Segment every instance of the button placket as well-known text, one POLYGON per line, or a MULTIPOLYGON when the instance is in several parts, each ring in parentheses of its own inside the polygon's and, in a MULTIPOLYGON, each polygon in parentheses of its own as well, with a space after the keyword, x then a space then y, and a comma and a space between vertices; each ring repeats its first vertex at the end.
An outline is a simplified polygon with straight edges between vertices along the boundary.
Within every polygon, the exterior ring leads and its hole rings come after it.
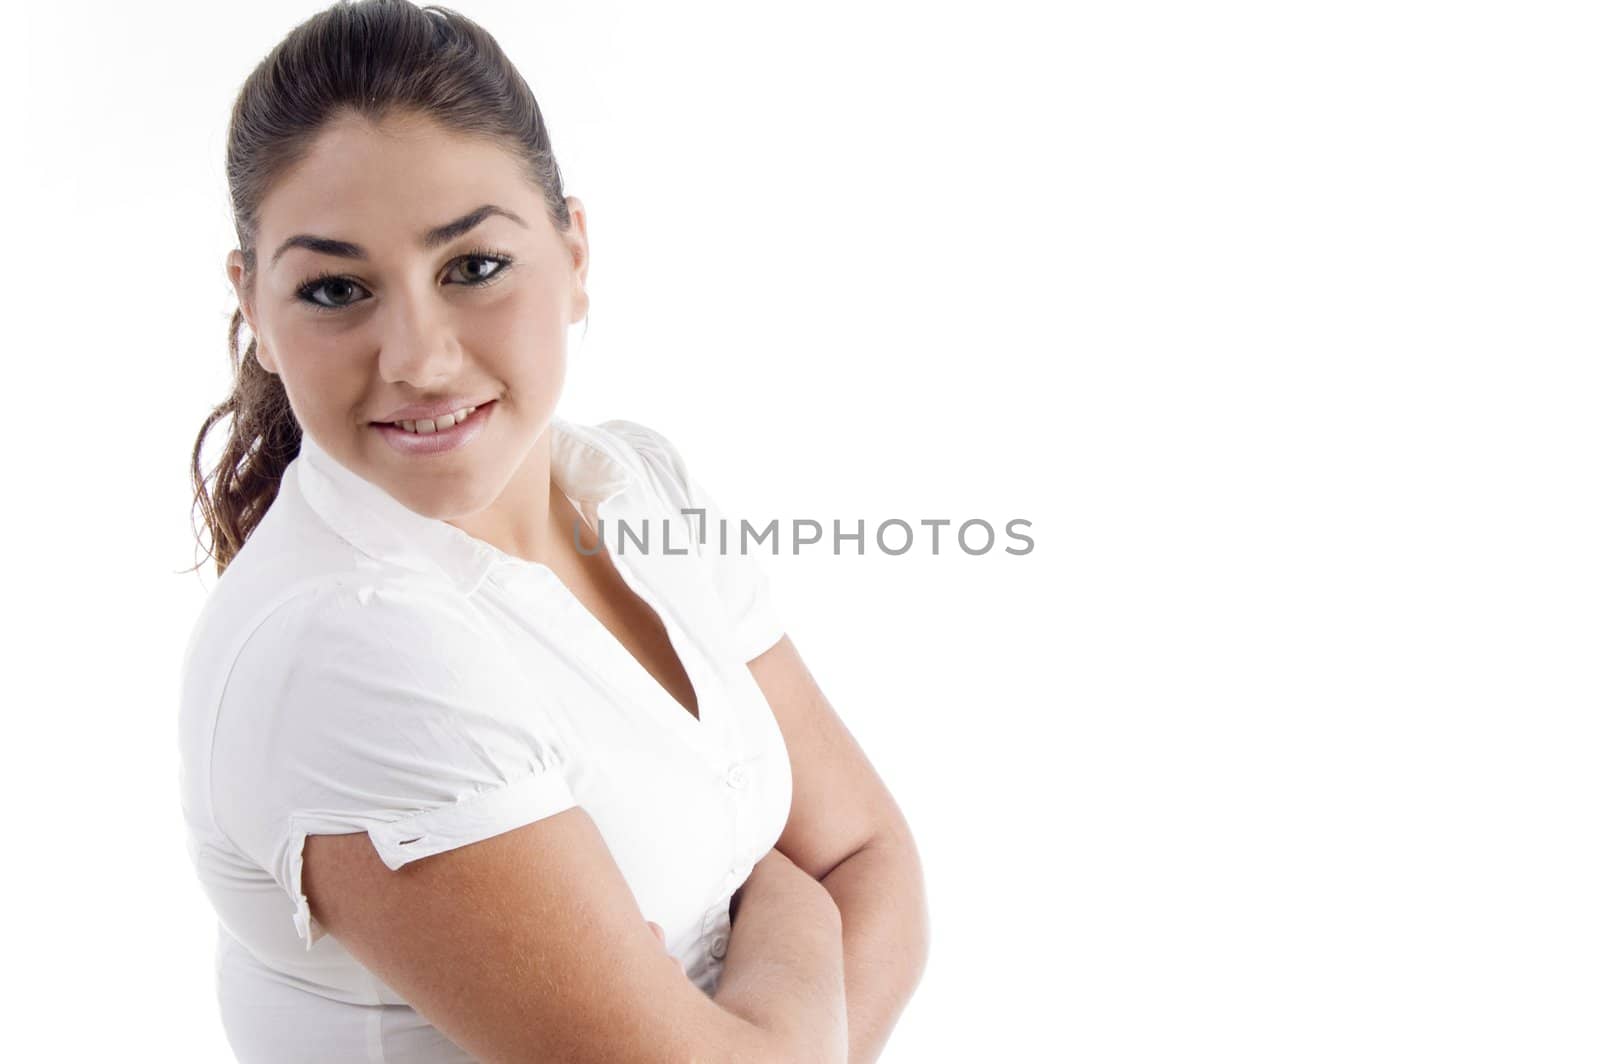
POLYGON ((718 906, 707 912, 703 920, 703 939, 707 943, 709 955, 718 961, 726 955, 731 926, 726 906, 718 906))

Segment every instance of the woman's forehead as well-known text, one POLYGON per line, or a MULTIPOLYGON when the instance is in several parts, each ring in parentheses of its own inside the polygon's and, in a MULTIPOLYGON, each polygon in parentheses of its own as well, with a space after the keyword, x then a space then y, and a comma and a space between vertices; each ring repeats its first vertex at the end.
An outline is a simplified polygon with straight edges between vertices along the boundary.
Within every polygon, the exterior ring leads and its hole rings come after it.
POLYGON ((446 137, 422 131, 403 139, 373 135, 370 131, 331 130, 306 157, 283 174, 263 200, 260 216, 260 246, 277 250, 283 242, 304 233, 355 247, 352 259, 367 256, 367 245, 397 252, 424 250, 455 234, 444 231, 468 214, 489 207, 476 222, 508 232, 529 231, 536 225, 541 196, 526 180, 519 160, 504 148, 483 138, 446 137))

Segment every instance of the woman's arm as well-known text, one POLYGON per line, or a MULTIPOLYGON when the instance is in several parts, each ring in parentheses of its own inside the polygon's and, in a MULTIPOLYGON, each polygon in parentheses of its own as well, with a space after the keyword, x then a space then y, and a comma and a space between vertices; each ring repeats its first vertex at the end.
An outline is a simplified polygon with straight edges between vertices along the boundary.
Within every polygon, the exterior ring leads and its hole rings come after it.
MULTIPOLYGON (((896 1022, 920 980, 926 963, 926 949, 904 949, 906 942, 926 942, 928 921, 919 856, 908 837, 903 844, 887 836, 873 841, 835 867, 820 881, 840 913, 848 1034, 848 1064, 871 1064, 879 1058, 896 1022)), ((737 928, 746 888, 741 887, 730 903, 730 919, 737 928)), ((774 904, 770 894, 756 899, 755 905, 774 904)))
POLYGON ((775 849, 757 864, 741 890, 737 921, 733 923, 721 977, 713 998, 721 1007, 766 1030, 775 1031, 794 1054, 793 1060, 831 1064, 847 1064, 849 1053, 842 930, 839 911, 825 888, 775 849))
POLYGON ((885 832, 824 875, 821 884, 833 898, 841 915, 849 1034, 848 1064, 872 1064, 877 1061, 894 1027, 922 977, 927 961, 928 919, 920 860, 910 837, 885 832))
POLYGON ((848 1011, 849 1064, 870 1064, 877 1059, 898 1017, 921 978, 928 952, 929 926, 921 866, 906 818, 862 750, 819 688, 788 636, 748 664, 779 722, 791 760, 793 787, 790 816, 776 846, 800 869, 821 883, 833 898, 841 915, 848 1011))

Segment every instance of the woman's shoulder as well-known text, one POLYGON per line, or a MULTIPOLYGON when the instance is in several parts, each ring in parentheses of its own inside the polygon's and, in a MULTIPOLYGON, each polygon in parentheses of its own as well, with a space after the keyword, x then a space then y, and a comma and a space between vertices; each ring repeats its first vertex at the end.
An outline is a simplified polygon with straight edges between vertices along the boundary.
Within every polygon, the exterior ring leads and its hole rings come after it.
POLYGON ((683 455, 667 433, 656 427, 628 419, 614 418, 596 424, 592 429, 610 443, 613 450, 638 473, 643 475, 663 501, 673 505, 682 505, 688 499, 690 480, 683 455))
MULTIPOLYGON (((401 712, 424 715, 455 700, 471 702, 488 712, 491 694, 511 688, 501 641, 449 586, 439 581, 394 579, 380 573, 357 578, 325 579, 286 589, 280 596, 258 603, 254 612, 198 625, 185 656, 180 724, 186 764, 210 766, 219 756, 218 732, 234 734, 222 770, 233 771, 266 743, 285 756, 343 726, 359 733, 369 720, 397 727, 401 712)), ((425 721, 418 725, 419 734, 428 733, 432 726, 425 721)))
POLYGON ((430 656, 455 668, 475 667, 490 642, 456 590, 444 581, 382 567, 348 570, 238 570, 238 579, 226 579, 235 572, 231 565, 210 595, 194 623, 182 657, 180 722, 185 735, 208 737, 225 702, 256 698, 288 671, 393 669, 396 662, 430 656))
POLYGON ((284 657, 301 661, 382 639, 391 651, 438 649, 459 643, 462 636, 473 636, 477 616, 454 586, 442 579, 380 566, 374 569, 303 574, 293 581, 254 586, 250 592, 223 593, 220 582, 191 633, 188 658, 225 671, 246 650, 258 657, 284 657))

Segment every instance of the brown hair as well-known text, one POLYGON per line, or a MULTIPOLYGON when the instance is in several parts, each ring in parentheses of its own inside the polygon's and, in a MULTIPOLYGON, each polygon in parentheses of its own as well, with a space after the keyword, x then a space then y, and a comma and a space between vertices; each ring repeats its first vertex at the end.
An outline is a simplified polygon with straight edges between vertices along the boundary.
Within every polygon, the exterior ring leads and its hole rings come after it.
MULTIPOLYGON (((572 224, 548 132, 534 94, 490 34, 465 16, 440 5, 416 6, 406 0, 360 0, 336 3, 296 26, 249 74, 234 103, 227 137, 226 170, 234 222, 244 265, 243 288, 254 290, 260 205, 275 180, 307 154, 319 132, 333 118, 350 112, 376 122, 392 112, 423 114, 455 132, 492 138, 521 159, 528 180, 542 191, 552 223, 564 233, 572 224)), ((301 431, 279 377, 264 370, 256 359, 254 336, 241 355, 238 336, 245 321, 242 309, 234 309, 227 342, 234 379, 231 395, 208 414, 196 439, 190 464, 196 505, 201 511, 212 543, 200 543, 221 576, 276 497, 282 473, 300 449, 301 431), (208 476, 201 473, 201 449, 214 424, 232 414, 224 451, 208 476)))

